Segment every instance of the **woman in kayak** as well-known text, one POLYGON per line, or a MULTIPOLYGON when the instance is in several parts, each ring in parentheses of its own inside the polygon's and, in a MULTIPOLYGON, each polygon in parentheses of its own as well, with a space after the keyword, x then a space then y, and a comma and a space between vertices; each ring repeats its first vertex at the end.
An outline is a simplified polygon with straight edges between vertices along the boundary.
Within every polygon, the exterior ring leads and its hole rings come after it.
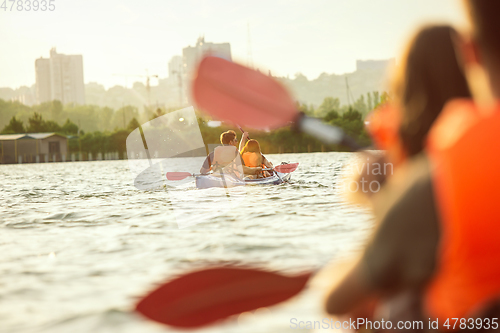
MULTIPOLYGON (((272 163, 267 160, 262 154, 261 151, 260 146, 257 140, 251 139, 247 141, 247 142, 243 148, 240 153, 246 166, 251 167, 273 168, 272 163)), ((253 178, 261 178, 270 176, 270 173, 267 171, 263 171, 258 174, 254 176, 249 176, 253 178)))

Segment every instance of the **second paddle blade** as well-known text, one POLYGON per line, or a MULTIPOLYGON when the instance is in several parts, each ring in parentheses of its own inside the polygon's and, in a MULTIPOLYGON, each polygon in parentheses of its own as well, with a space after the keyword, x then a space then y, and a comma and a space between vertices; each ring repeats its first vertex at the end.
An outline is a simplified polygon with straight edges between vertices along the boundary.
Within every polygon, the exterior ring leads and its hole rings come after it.
POLYGON ((192 176, 193 175, 187 172, 167 172, 166 174, 167 180, 174 181, 178 180, 182 180, 188 177, 192 176))
POLYGON ((258 129, 271 129, 286 126, 298 116, 295 104, 286 89, 276 80, 257 71, 217 57, 206 57, 201 62, 198 68, 197 74, 193 82, 192 91, 194 99, 198 107, 218 119, 241 125, 258 129))
POLYGON ((290 173, 296 170, 299 164, 300 163, 288 163, 290 164, 285 164, 279 165, 274 168, 275 171, 282 173, 290 173))
POLYGON ((182 276, 166 283, 148 295, 137 304, 136 310, 148 318, 174 327, 195 328, 203 326, 236 314, 279 303, 295 295, 302 290, 312 273, 295 276, 287 276, 276 273, 256 269, 236 267, 215 267, 193 272, 182 276))

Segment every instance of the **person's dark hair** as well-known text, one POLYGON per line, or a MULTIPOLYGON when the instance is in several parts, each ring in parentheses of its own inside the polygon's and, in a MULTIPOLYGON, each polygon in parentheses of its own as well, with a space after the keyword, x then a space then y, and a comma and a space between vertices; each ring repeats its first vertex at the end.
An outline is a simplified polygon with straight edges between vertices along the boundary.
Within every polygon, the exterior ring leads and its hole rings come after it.
POLYGON ((493 1, 489 0, 465 0, 466 8, 468 9, 470 20, 472 21, 474 38, 477 40, 481 48, 495 57, 500 58, 500 22, 499 18, 500 8, 500 1, 496 0, 493 1))
POLYGON ((228 144, 236 138, 236 134, 233 130, 229 130, 221 134, 220 138, 220 142, 223 144, 228 144))
POLYGON ((448 26, 435 26, 425 28, 419 31, 410 43, 405 57, 404 57, 394 84, 394 92, 402 113, 401 127, 399 133, 405 149, 409 156, 415 155, 423 150, 427 134, 435 120, 443 108, 446 102, 454 98, 467 98, 471 96, 466 79, 458 62, 453 43, 456 31, 448 26))

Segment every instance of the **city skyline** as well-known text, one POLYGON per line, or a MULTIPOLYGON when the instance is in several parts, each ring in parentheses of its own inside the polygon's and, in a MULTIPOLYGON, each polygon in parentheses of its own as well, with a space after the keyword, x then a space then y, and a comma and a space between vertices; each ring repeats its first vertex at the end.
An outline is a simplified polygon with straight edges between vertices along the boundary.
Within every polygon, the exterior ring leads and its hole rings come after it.
POLYGON ((463 23, 463 13, 453 0, 443 0, 436 3, 430 0, 410 0, 403 2, 395 0, 383 0, 379 1, 357 0, 348 2, 315 0, 307 3, 298 1, 275 1, 271 3, 260 1, 250 4, 241 3, 235 4, 226 0, 173 2, 151 1, 139 4, 129 0, 101 2, 92 0, 82 3, 57 3, 54 12, 7 12, 1 14, 0 31, 4 37, 3 51, 0 55, 0 87, 17 88, 24 85, 29 86, 35 83, 35 70, 33 60, 46 55, 47 50, 57 46, 58 51, 65 54, 82 54, 85 59, 85 83, 98 82, 107 88, 117 85, 124 85, 124 80, 112 73, 145 73, 146 69, 164 78, 168 76, 168 61, 203 35, 212 43, 230 43, 234 60, 246 64, 248 55, 248 23, 250 27, 252 60, 255 66, 281 76, 293 76, 299 72, 311 79, 318 77, 322 72, 339 74, 353 72, 358 59, 387 59, 397 57, 404 46, 404 40, 421 24, 431 22, 463 23))

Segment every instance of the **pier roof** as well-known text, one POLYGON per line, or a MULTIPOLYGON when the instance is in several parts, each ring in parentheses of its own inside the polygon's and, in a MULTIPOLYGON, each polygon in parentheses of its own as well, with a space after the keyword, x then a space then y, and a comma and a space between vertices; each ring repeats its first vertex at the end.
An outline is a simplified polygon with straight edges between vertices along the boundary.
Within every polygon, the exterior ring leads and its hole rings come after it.
POLYGON ((53 136, 59 136, 67 138, 66 137, 66 136, 53 132, 51 133, 40 133, 10 134, 4 134, 0 135, 0 141, 10 141, 22 139, 44 139, 53 136))

